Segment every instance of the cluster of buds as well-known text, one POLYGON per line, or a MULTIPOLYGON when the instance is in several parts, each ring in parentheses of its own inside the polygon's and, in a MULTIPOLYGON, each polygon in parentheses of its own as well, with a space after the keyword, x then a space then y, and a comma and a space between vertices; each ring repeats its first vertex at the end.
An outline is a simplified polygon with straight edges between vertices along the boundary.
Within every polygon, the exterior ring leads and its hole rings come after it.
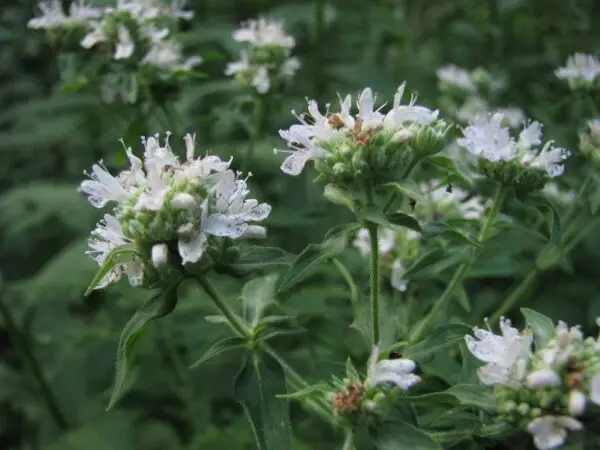
MULTIPOLYGON (((467 123, 480 115, 489 113, 492 109, 489 102, 489 98, 494 96, 506 86, 503 79, 493 76, 483 68, 479 68, 469 71, 455 65, 451 64, 437 69, 438 86, 443 95, 440 100, 444 111, 451 116, 455 117, 460 123, 467 123)), ((511 128, 516 128, 522 125, 525 120, 524 114, 519 108, 513 107, 493 109, 503 113, 505 125, 511 128)))
POLYGON ((168 82, 171 78, 189 75, 195 66, 203 60, 199 56, 183 57, 182 43, 177 35, 179 20, 191 20, 193 12, 182 10, 181 0, 175 0, 169 7, 156 0, 118 0, 114 6, 97 7, 89 6, 82 0, 71 3, 68 15, 63 12, 60 0, 44 0, 39 7, 42 14, 29 20, 28 27, 35 29, 46 29, 51 40, 60 40, 66 51, 76 50, 76 54, 84 60, 80 69, 72 69, 62 75, 70 86, 79 87, 98 80, 105 101, 114 101, 118 94, 124 102, 135 103, 142 84, 153 85, 168 82), (73 38, 77 43, 72 45, 73 38))
POLYGON ((568 57, 565 67, 560 67, 555 71, 555 75, 560 79, 566 81, 571 89, 592 89, 598 87, 598 80, 600 76, 600 61, 596 56, 580 53, 576 53, 568 57))
POLYGON ((349 187, 370 183, 374 185, 403 179, 409 174, 407 168, 413 167, 415 163, 441 151, 446 142, 447 124, 438 118, 438 112, 416 104, 416 96, 412 96, 409 105, 402 105, 401 101, 405 88, 403 83, 395 94, 392 108, 385 114, 380 112, 381 108, 375 108, 375 99, 371 89, 367 88, 360 93, 357 101, 358 113, 356 117, 351 114, 352 100, 350 94, 340 100, 340 111, 336 113, 329 112, 329 104, 325 114, 321 113, 315 100, 308 101, 308 114, 298 115, 293 111, 300 123, 280 132, 281 137, 286 140, 291 150, 274 150, 290 153, 281 166, 283 172, 290 175, 299 175, 308 161, 312 160, 319 174, 318 180, 349 187))
POLYGON ((492 331, 475 328, 474 337, 466 336, 467 347, 475 357, 487 363, 477 371, 481 382, 494 388, 496 398, 498 418, 532 434, 536 448, 543 450, 557 448, 566 442, 568 431, 581 429, 583 425, 577 418, 585 414, 588 403, 600 404, 600 341, 591 337, 585 338, 578 327, 569 327, 563 322, 559 322, 555 329, 553 337, 546 343, 535 341, 535 353, 531 348, 534 339, 529 329, 522 333, 512 327, 508 320, 500 319, 501 335, 496 335, 492 331))
MULTIPOLYGON (((469 197, 468 193, 460 188, 447 186, 435 180, 419 184, 418 198, 411 199, 414 214, 421 224, 436 220, 453 219, 479 220, 485 211, 484 200, 478 196, 469 197)), ((378 235, 378 246, 380 258, 380 266, 384 275, 389 277, 391 286, 401 292, 405 292, 408 288, 409 281, 404 278, 407 268, 416 260, 422 244, 420 233, 405 227, 399 227, 395 229, 380 228, 378 235)), ((367 228, 359 229, 353 244, 365 258, 369 256, 371 252, 370 236, 367 228)))
POLYGON ((581 152, 597 166, 600 166, 600 119, 595 119, 588 121, 586 130, 579 134, 579 145, 581 152))
POLYGON ((465 148, 476 157, 477 170, 489 178, 506 186, 514 188, 518 193, 525 194, 542 189, 550 178, 562 175, 564 168, 563 161, 570 156, 570 152, 562 148, 555 148, 552 141, 548 141, 539 149, 542 142, 542 125, 538 122, 529 122, 520 133, 517 139, 511 135, 510 129, 504 125, 504 116, 501 112, 485 116, 479 116, 468 126, 463 131, 463 136, 457 140, 457 144, 465 148))
POLYGON ((356 423, 363 413, 376 414, 383 414, 385 406, 390 398, 394 396, 395 389, 390 390, 386 388, 390 386, 405 392, 420 381, 420 377, 414 374, 416 363, 412 360, 403 358, 379 360, 379 350, 376 345, 369 359, 367 373, 364 381, 350 364, 347 368, 346 379, 334 379, 332 391, 327 396, 331 400, 334 412, 340 417, 351 423, 356 423))
POLYGON ((270 214, 271 206, 248 198, 247 180, 229 169, 231 161, 222 161, 216 156, 194 158, 195 137, 189 134, 184 137, 187 157, 182 163, 171 149, 167 137, 161 146, 158 135, 142 139, 145 149, 143 161, 132 153, 131 148, 126 148, 131 167, 115 177, 111 175, 101 163, 93 166, 89 179, 82 182, 80 188, 95 207, 101 208, 110 202, 115 205, 111 214, 107 214, 92 233, 89 243, 89 254, 102 266, 114 249, 127 247, 131 250, 118 257, 118 262, 99 284, 100 288, 118 280, 125 273, 132 285, 147 287, 172 274, 174 270, 197 274, 208 270, 215 265, 231 263, 240 255, 233 241, 239 238, 263 238, 266 234, 265 228, 251 223, 262 221, 270 214))
POLYGON ((235 31, 233 37, 235 41, 247 43, 248 47, 241 51, 239 60, 228 64, 225 73, 229 76, 234 76, 243 85, 251 88, 260 94, 265 94, 278 85, 291 79, 299 68, 301 64, 297 58, 291 56, 291 52, 295 45, 295 39, 286 33, 283 27, 283 23, 279 21, 272 21, 262 17, 256 20, 250 20, 242 24, 242 28, 235 31))

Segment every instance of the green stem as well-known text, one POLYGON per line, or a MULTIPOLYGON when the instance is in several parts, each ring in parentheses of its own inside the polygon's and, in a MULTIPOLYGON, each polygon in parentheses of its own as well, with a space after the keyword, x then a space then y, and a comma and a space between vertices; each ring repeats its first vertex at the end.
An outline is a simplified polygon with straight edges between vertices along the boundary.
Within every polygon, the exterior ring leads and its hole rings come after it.
MULTIPOLYGON (((446 307, 449 301, 471 267, 477 255, 477 249, 474 248, 468 261, 460 265, 456 270, 451 280, 442 294, 434 305, 430 312, 413 333, 411 341, 416 342, 422 339, 425 332, 435 321, 439 315, 446 307)), ((495 219, 501 208, 507 191, 502 185, 498 185, 493 200, 492 207, 486 217, 479 234, 477 243, 481 244, 487 240, 492 229, 495 219)))
POLYGON ((490 322, 493 323, 497 321, 509 311, 510 311, 520 298, 526 294, 535 283, 539 274, 539 270, 535 269, 530 271, 524 279, 520 283, 504 301, 498 309, 494 312, 490 318, 490 322))
POLYGON ((2 315, 7 332, 16 349, 20 354, 24 363, 38 384, 41 392, 42 399, 45 403, 49 413, 58 428, 62 431, 66 431, 70 427, 58 404, 44 375, 40 365, 26 339, 18 329, 15 321, 9 308, 0 297, 0 314, 2 315))
POLYGON ((352 429, 348 428, 347 430, 346 428, 344 443, 342 449, 343 450, 355 450, 354 441, 354 437, 352 429))
POLYGON ((370 239, 370 245, 371 249, 370 256, 370 295, 371 313, 373 345, 378 345, 380 336, 379 327, 379 256, 378 233, 378 225, 369 223, 368 228, 370 239))
POLYGON ((265 96, 257 94, 254 96, 253 117, 253 123, 251 131, 247 153, 246 167, 251 167, 256 145, 261 136, 266 110, 266 101, 265 96))
MULTIPOLYGON (((231 327, 235 331, 243 338, 268 354, 279 363, 283 370, 290 385, 295 389, 300 390, 308 387, 309 385, 294 369, 289 363, 271 347, 263 341, 254 342, 254 336, 240 317, 229 307, 215 287, 204 277, 198 277, 197 281, 212 300, 216 307, 227 320, 231 327)), ((315 412, 325 420, 332 423, 333 419, 329 406, 323 399, 304 399, 305 403, 315 412)))

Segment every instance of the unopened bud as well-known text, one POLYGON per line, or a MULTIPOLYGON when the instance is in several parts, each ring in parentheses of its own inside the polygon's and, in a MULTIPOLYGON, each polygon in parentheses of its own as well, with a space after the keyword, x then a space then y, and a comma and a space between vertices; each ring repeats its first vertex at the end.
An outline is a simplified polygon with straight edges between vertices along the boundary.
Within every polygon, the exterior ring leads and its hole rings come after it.
POLYGON ((362 408, 367 411, 375 411, 375 410, 377 407, 378 406, 376 402, 372 400, 366 400, 362 402, 362 408))
POLYGON ((586 396, 580 391, 574 390, 569 394, 568 407, 569 413, 573 416, 577 416, 582 415, 584 411, 586 406, 586 396))
POLYGON ((532 388, 555 387, 561 385, 561 380, 558 374, 554 370, 548 369, 540 369, 542 370, 537 370, 529 374, 527 378, 527 383, 528 387, 532 388))
POLYGON ((184 209, 188 210, 192 209, 196 207, 197 203, 193 196, 187 193, 179 193, 174 196, 171 203, 174 208, 179 209, 184 209))
POLYGON ((166 244, 155 244, 151 250, 151 256, 152 264, 157 268, 167 263, 168 259, 168 248, 166 244))
POLYGON ((407 129, 402 129, 394 134, 392 137, 392 141, 399 143, 404 142, 412 138, 414 134, 413 132, 407 129))

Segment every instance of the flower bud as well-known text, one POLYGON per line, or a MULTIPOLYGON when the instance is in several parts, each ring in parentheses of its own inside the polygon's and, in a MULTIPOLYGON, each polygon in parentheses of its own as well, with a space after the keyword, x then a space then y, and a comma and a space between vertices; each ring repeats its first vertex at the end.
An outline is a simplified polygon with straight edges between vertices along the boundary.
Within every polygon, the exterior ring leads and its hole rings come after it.
POLYGON ((181 209, 190 210, 196 207, 197 203, 193 196, 187 193, 177 193, 173 198, 171 203, 173 207, 177 209, 181 209))
POLYGON ((242 233, 242 237, 250 239, 262 239, 266 238, 266 230, 264 227, 256 225, 249 225, 245 230, 243 234, 242 233))
POLYGON ((555 387, 561 385, 561 380, 558 374, 554 370, 548 369, 541 369, 533 372, 528 375, 527 379, 527 383, 528 387, 532 388, 555 387))
POLYGON ((392 138, 392 141, 399 143, 405 142, 413 137, 413 132, 408 129, 402 129, 394 134, 392 138))
POLYGON ((168 259, 168 248, 166 244, 155 244, 151 250, 151 256, 152 264, 157 268, 167 263, 168 259))
POLYGON ((569 413, 573 416, 577 416, 582 415, 584 411, 586 406, 586 396, 580 391, 574 390, 569 394, 568 407, 569 413))

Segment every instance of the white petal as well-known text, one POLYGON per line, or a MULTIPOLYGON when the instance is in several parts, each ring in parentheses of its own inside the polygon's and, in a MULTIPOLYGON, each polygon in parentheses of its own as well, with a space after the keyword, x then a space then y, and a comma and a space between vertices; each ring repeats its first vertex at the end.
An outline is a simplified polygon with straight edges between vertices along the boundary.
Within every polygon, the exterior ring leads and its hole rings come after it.
POLYGON ((166 244, 162 243, 160 244, 156 244, 152 246, 151 253, 151 258, 152 264, 156 267, 161 266, 167 263, 168 259, 168 248, 166 244))
POLYGON ((180 238, 178 242, 178 250, 182 260, 183 265, 188 262, 192 263, 197 262, 201 258, 205 248, 207 240, 206 234, 202 233, 198 233, 190 239, 186 239, 180 238))
POLYGON ((548 369, 540 369, 542 370, 537 370, 529 374, 527 378, 527 383, 530 388, 534 388, 555 387, 560 386, 561 382, 561 378, 554 370, 548 369))
POLYGON ((206 233, 222 237, 228 237, 235 239, 242 236, 248 226, 248 224, 244 222, 244 216, 238 215, 212 214, 202 222, 202 230, 206 233))

